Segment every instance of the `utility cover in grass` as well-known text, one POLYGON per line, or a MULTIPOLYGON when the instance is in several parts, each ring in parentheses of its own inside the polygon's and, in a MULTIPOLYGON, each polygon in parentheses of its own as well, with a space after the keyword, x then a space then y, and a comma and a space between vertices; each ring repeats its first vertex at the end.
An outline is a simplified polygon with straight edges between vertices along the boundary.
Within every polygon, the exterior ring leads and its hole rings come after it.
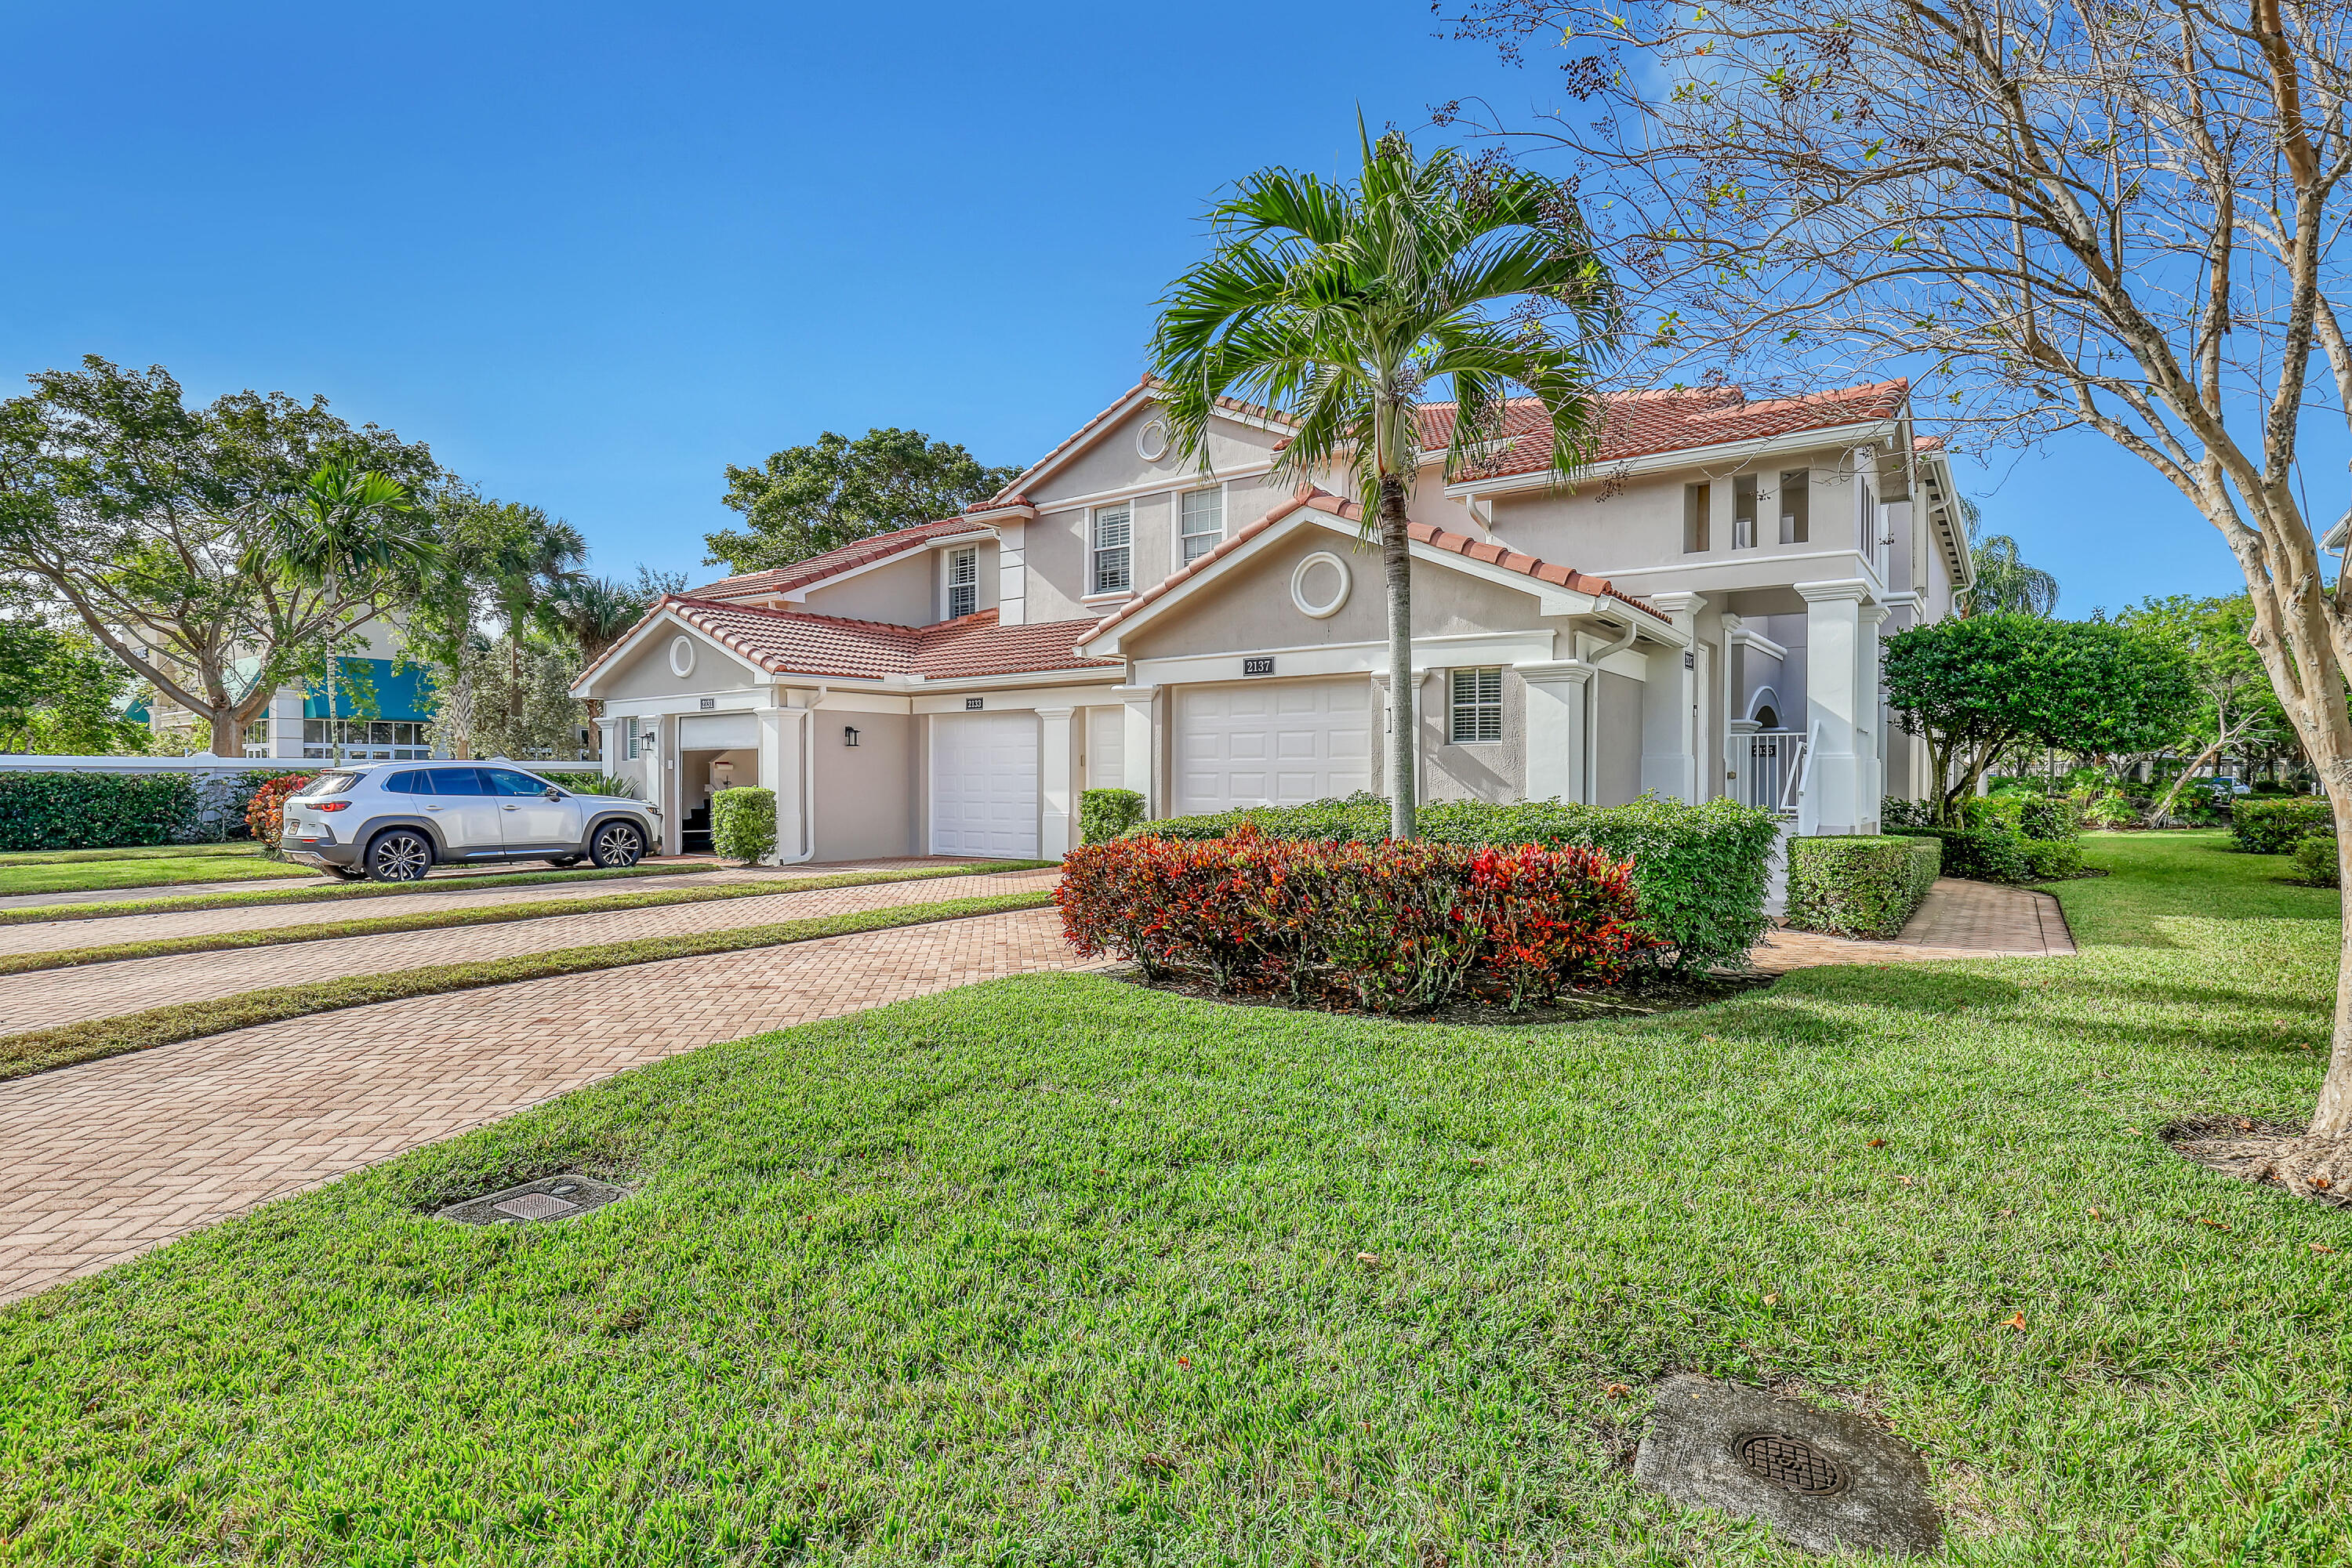
POLYGON ((1767 1521, 1799 1547, 1824 1552, 1856 1547, 1895 1552, 1931 1552, 1941 1540, 1941 1521, 1928 1495, 1927 1468, 1915 1449, 1861 1415, 1816 1408, 1746 1385, 1683 1373, 1663 1383, 1633 1465, 1636 1479, 1680 1502, 1717 1508, 1767 1521))
POLYGON ((630 1195, 628 1189, 574 1173, 561 1173, 443 1207, 435 1216, 472 1225, 541 1223, 571 1218, 630 1195))

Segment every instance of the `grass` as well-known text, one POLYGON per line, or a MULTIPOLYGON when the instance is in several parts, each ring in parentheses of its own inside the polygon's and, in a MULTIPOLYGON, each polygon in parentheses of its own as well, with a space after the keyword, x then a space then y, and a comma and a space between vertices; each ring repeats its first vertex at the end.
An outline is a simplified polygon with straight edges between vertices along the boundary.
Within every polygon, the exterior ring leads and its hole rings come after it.
POLYGON ((1680 1368, 1794 1385, 1874 1410, 1929 1455, 1958 1564, 2336 1564, 2352 1531, 2352 1216, 2216 1176, 2173 1157, 2152 1134, 2179 1110, 2305 1111, 2328 1028, 2337 931, 2265 862, 2170 835, 2095 841, 2111 879, 2064 885, 2083 956, 1812 970, 1719 1005, 1636 1023, 1462 1029, 1189 1002, 1089 975, 1028 976, 687 1054, 261 1210, 0 1314, 0 1526, 16 1561, 682 1564, 772 1563, 1801 1563, 1753 1524, 1670 1505, 1633 1488, 1622 1463, 1655 1378, 1680 1368), (567 1167, 645 1184, 640 1196, 562 1226, 477 1229, 425 1218, 436 1205, 567 1167), (2177 879, 2195 868, 2233 917, 2199 913, 2177 879))
POLYGON ((930 867, 898 871, 865 871, 677 889, 469 907, 244 931, 237 931, 0 955, 0 975, 158 956, 243 949, 340 938, 534 920, 561 916, 669 906, 1032 868, 1049 862, 1012 862, 930 867))
POLYGON ((37 863, 82 863, 111 860, 196 858, 207 856, 251 856, 260 853, 258 846, 250 840, 210 844, 141 846, 82 849, 45 849, 0 852, 0 867, 37 863))
POLYGON ((488 889, 548 883, 696 874, 720 868, 713 863, 699 862, 643 865, 609 868, 583 868, 498 875, 433 878, 412 883, 346 882, 320 878, 304 886, 239 892, 170 896, 151 900, 121 900, 79 905, 51 905, 0 910, 0 925, 113 918, 132 915, 267 905, 325 902, 437 892, 469 892, 488 889))
POLYGON ((257 847, 247 846, 190 846, 184 853, 125 855, 109 851, 68 851, 36 859, 12 860, 0 866, 0 897, 139 887, 289 878, 315 878, 320 874, 304 867, 266 858, 257 847))
POLYGON ((0 1079, 306 1016, 405 998, 678 958, 778 945, 809 939, 1034 907, 1051 899, 1043 891, 967 898, 709 931, 581 946, 497 959, 339 977, 153 1008, 0 1037, 0 1079))

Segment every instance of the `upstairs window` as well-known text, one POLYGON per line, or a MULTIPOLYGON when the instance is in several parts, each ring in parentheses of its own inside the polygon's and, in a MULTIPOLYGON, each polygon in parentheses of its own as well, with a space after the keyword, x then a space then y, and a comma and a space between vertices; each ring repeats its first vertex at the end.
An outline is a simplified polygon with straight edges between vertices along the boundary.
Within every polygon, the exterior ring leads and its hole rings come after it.
POLYGON ((1706 482, 1685 486, 1685 508, 1684 549, 1685 552, 1703 552, 1711 550, 1711 526, 1712 486, 1706 482))
POLYGON ((1098 509, 1093 513, 1090 582, 1091 595, 1124 594, 1130 590, 1131 507, 1126 503, 1098 509))
POLYGON ((1733 549, 1753 549, 1758 542, 1758 477, 1752 474, 1735 477, 1734 483, 1733 549))
POLYGON ((1181 531, 1182 563, 1189 564, 1215 547, 1224 537, 1222 488, 1186 492, 1181 498, 1181 531))
POLYGON ((1780 472, 1779 492, 1780 542, 1785 544, 1809 542, 1810 470, 1801 468, 1780 472))
POLYGON ((946 617, 951 619, 975 613, 978 608, 978 553, 976 546, 949 551, 947 557, 946 617))
POLYGON ((1503 737, 1502 705, 1502 672, 1499 668, 1456 670, 1451 671, 1450 742, 1455 744, 1499 742, 1503 737))

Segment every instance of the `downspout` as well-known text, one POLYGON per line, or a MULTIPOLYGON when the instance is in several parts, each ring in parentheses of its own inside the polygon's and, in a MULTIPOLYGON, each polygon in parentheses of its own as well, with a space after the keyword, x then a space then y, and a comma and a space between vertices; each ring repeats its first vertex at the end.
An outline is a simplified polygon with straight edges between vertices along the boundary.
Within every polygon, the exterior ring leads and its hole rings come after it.
POLYGON ((802 778, 802 841, 791 858, 780 864, 801 864, 814 859, 814 761, 816 709, 827 694, 827 688, 820 684, 815 694, 800 711, 802 721, 801 749, 803 761, 802 778))
POLYGON ((1596 677, 1588 688, 1584 719, 1582 798, 1587 805, 1596 804, 1597 785, 1598 717, 1600 690, 1596 678, 1601 662, 1632 646, 1641 627, 1633 611, 1595 599, 1596 616, 1606 606, 1612 616, 1622 617, 1622 630, 1615 639, 1594 649, 1584 661, 1595 668, 1596 677))

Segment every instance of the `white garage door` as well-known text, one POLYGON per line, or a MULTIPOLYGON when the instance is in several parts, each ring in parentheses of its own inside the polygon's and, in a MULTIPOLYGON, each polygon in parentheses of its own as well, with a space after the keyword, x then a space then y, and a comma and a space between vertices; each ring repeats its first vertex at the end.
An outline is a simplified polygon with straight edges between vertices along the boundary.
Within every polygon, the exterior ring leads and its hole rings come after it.
POLYGON ((1180 691, 1175 735, 1179 814, 1191 815, 1264 804, 1290 805, 1374 788, 1375 763, 1373 689, 1368 677, 1188 688, 1180 691))
POLYGON ((931 722, 933 853, 1034 859, 1039 850, 1039 722, 1033 712, 1003 712, 938 715, 931 722))

